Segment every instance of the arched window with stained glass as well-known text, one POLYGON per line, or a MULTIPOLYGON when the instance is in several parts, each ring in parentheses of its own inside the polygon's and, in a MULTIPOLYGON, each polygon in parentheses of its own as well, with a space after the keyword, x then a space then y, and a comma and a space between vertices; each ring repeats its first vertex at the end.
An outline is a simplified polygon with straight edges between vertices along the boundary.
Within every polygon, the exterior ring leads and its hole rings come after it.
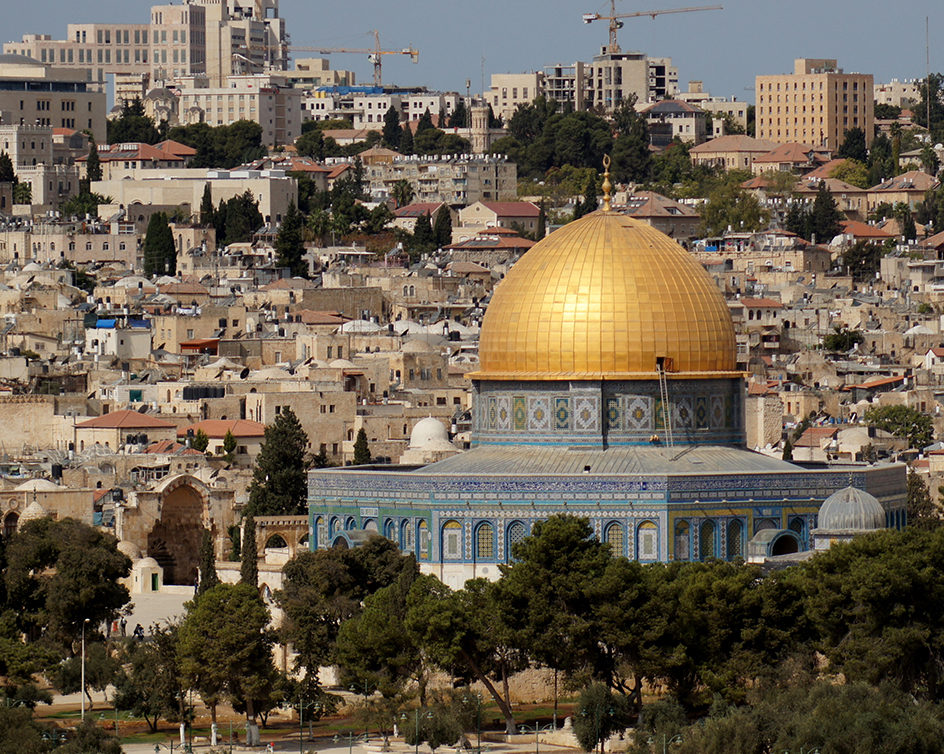
POLYGON ((384 526, 384 536, 391 541, 395 543, 397 542, 396 531, 396 527, 392 519, 386 519, 384 526))
POLYGON ((624 557, 625 553, 625 546, 624 542, 625 538, 624 529, 620 523, 612 522, 607 527, 605 531, 605 541, 610 546, 612 557, 624 557))
POLYGON ((744 551, 743 534, 744 536, 744 526, 740 519, 734 519, 729 522, 727 528, 727 559, 732 560, 739 557, 743 557, 744 551))
POLYGON ((677 561, 689 561, 691 558, 691 527, 688 521, 676 521, 674 536, 674 559, 677 561))
POLYGON ((430 556, 430 533, 427 521, 423 520, 419 522, 417 530, 418 548, 418 555, 420 560, 429 560, 430 556))
POLYGON ((717 548, 718 544, 717 529, 714 521, 705 521, 701 524, 700 531, 700 556, 702 560, 718 557, 717 548))
POLYGON ((636 559, 640 561, 653 561, 658 559, 658 527, 653 521, 643 521, 637 528, 637 536, 636 559))
POLYGON ((324 516, 319 516, 316 521, 315 532, 315 549, 326 547, 328 542, 328 535, 327 522, 324 516))
MULTIPOLYGON (((331 518, 328 534, 328 539, 332 541, 339 531, 340 531, 341 527, 340 519, 337 517, 331 518)), ((326 544, 330 544, 330 542, 326 542, 326 544)))
POLYGON ((507 558, 510 562, 514 558, 513 553, 514 546, 524 540, 527 535, 527 530, 523 522, 519 521, 515 521, 510 524, 507 530, 507 558))
POLYGON ((445 560, 459 560, 462 556, 461 540, 462 536, 462 525, 454 519, 444 524, 442 530, 442 558, 445 560))
POLYGON ((363 523, 363 531, 378 532, 378 526, 376 520, 372 519, 366 519, 363 523))
POLYGON ((796 516, 790 519, 788 526, 790 530, 796 533, 800 541, 805 543, 807 538, 806 535, 806 522, 802 517, 796 516))
POLYGON ((495 543, 494 528, 492 523, 480 523, 476 530, 476 560, 491 560, 495 558, 495 543))
POLYGON ((356 522, 355 517, 351 516, 346 519, 345 524, 345 531, 352 531, 356 529, 356 522))
POLYGON ((413 552, 414 544, 414 533, 412 524, 409 519, 404 519, 400 525, 400 547, 403 552, 413 552))

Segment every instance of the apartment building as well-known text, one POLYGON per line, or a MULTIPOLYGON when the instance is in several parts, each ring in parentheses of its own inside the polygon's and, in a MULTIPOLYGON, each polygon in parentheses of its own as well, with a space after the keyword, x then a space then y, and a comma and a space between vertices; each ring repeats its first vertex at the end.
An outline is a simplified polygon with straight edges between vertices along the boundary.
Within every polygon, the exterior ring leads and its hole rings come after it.
POLYGON ((178 83, 181 122, 185 124, 204 122, 212 126, 228 125, 240 120, 249 120, 260 124, 263 130, 262 143, 266 145, 278 145, 291 144, 301 135, 302 91, 291 87, 284 74, 271 74, 227 76, 223 86, 213 86, 210 79, 202 76, 181 78, 178 83))
POLYGON ((62 155, 63 149, 57 148, 53 127, 46 125, 0 125, 0 151, 6 152, 10 157, 19 181, 29 183, 31 187, 31 203, 41 210, 54 210, 79 190, 79 168, 62 155))
POLYGON ((818 145, 835 151, 843 143, 845 132, 853 128, 859 128, 865 133, 866 143, 870 145, 874 135, 874 107, 873 78, 872 74, 846 73, 838 67, 835 59, 796 59, 794 74, 766 75, 756 77, 756 138, 773 140, 779 143, 796 142, 818 145))
POLYGON ((905 108, 911 107, 922 100, 919 88, 919 81, 914 79, 903 81, 893 79, 887 83, 874 85, 874 100, 876 104, 885 104, 905 108))
POLYGON ((329 60, 325 58, 306 58, 295 61, 295 68, 285 72, 288 79, 298 88, 310 89, 324 87, 347 87, 356 85, 356 76, 353 71, 335 70, 331 69, 329 60))
MULTIPOLYGON (((454 92, 449 93, 435 92, 412 92, 404 98, 404 109, 408 121, 419 120, 427 110, 434 119, 443 111, 450 118, 460 99, 459 95, 454 92)), ((445 128, 445 124, 439 123, 438 127, 445 128)))
POLYGON ((656 101, 678 93, 678 69, 672 65, 671 58, 651 58, 640 52, 610 52, 605 45, 599 55, 595 56, 591 68, 591 82, 589 106, 601 106, 610 113, 631 95, 635 95, 637 106, 656 101))
POLYGON ((587 109, 591 79, 590 74, 590 66, 578 61, 568 65, 558 63, 544 67, 544 94, 547 98, 555 100, 565 106, 569 105, 576 111, 582 111, 587 109))
POLYGON ((406 157, 394 160, 388 164, 376 164, 365 168, 365 178, 369 183, 371 195, 378 198, 390 196, 393 184, 402 179, 408 181, 413 189, 415 202, 424 203, 470 204, 479 201, 508 201, 516 196, 517 172, 516 165, 502 157, 476 157, 464 156, 455 158, 419 157, 406 157))
POLYGON ((536 97, 544 93, 544 72, 529 72, 517 74, 491 74, 491 86, 485 97, 492 108, 494 116, 501 117, 506 124, 520 104, 530 104, 536 97))

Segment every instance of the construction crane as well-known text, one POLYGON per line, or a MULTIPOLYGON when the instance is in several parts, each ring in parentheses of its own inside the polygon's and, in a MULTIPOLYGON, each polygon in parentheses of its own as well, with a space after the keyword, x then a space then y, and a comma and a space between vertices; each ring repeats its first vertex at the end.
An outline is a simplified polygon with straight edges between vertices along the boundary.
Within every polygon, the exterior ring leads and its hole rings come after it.
POLYGON ((374 67, 374 85, 378 87, 382 86, 382 58, 386 55, 410 55, 413 63, 417 63, 419 51, 411 46, 398 50, 385 50, 381 49, 378 30, 370 32, 374 35, 375 43, 375 48, 330 48, 308 47, 289 46, 287 50, 292 51, 314 52, 321 54, 346 53, 367 54, 374 67))
POLYGON ((616 0, 610 0, 610 15, 605 16, 596 13, 584 14, 582 17, 585 24, 600 20, 609 20, 609 52, 621 52, 617 39, 617 32, 623 25, 619 19, 648 16, 654 18, 658 15, 723 9, 722 5, 690 7, 671 9, 637 12, 621 14, 616 14, 616 0))

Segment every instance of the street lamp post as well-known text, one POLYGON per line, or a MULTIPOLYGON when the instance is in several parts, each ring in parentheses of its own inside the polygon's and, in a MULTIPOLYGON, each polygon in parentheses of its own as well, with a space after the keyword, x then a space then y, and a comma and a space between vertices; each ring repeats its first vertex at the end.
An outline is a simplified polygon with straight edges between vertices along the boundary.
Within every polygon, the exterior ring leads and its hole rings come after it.
POLYGON ((302 699, 300 694, 298 703, 292 705, 299 710, 299 754, 303 754, 304 722, 304 711, 306 708, 318 711, 323 709, 324 705, 319 701, 305 703, 302 699))
POLYGON ((80 690, 81 698, 81 721, 84 722, 85 716, 85 645, 85 631, 86 625, 90 622, 90 618, 85 618, 82 624, 81 631, 81 686, 80 690))
POLYGON ((464 697, 464 701, 467 703, 474 699, 476 703, 477 738, 477 743, 476 754, 481 754, 481 715, 482 697, 480 693, 475 693, 468 696, 464 697))
MULTIPOLYGON (((662 735, 663 743, 663 754, 667 754, 668 746, 674 743, 681 742, 682 738, 680 734, 674 736, 670 738, 665 734, 662 735)), ((654 740, 651 736, 648 740, 648 743, 652 744, 654 740)), ((805 754, 811 754, 809 751, 805 754)))
MULTIPOLYGON (((415 754, 418 754, 420 735, 419 723, 420 715, 420 708, 418 707, 414 710, 415 716, 415 725, 414 729, 415 743, 415 754)), ((423 718, 430 719, 434 718, 432 712, 426 712, 423 718)), ((400 715, 400 720, 407 720, 408 718, 405 712, 400 715)))
POLYGON ((523 724, 519 726, 519 730, 523 735, 532 731, 535 735, 535 754, 539 754, 539 733, 554 730, 554 726, 551 724, 540 726, 536 721, 535 725, 530 727, 523 724))
MULTIPOLYGON (((353 732, 349 732, 345 735, 335 734, 332 740, 336 743, 345 739, 349 742, 349 754, 352 754, 353 748, 353 742, 360 740, 362 736, 353 732)), ((365 743, 368 739, 364 736, 365 743)))
POLYGON ((376 684, 370 684, 366 679, 357 683, 352 683, 349 689, 353 694, 362 693, 364 697, 365 721, 365 741, 369 741, 369 717, 367 714, 367 699, 377 688, 376 684))

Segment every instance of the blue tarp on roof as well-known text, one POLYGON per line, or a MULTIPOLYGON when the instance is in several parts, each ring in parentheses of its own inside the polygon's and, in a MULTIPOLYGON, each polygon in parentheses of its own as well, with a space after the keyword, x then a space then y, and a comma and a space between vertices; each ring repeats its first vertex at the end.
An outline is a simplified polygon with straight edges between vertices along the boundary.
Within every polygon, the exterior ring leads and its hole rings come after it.
POLYGON ((116 328, 116 319, 98 319, 96 325, 97 328, 116 328))

